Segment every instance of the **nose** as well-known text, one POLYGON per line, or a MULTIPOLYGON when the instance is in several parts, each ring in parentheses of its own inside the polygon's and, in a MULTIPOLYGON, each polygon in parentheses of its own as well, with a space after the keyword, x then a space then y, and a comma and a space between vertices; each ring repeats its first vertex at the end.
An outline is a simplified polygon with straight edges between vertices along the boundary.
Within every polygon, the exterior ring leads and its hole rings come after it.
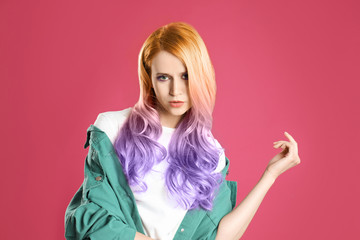
POLYGON ((175 96, 181 95, 184 85, 184 80, 177 77, 176 77, 172 79, 170 89, 170 95, 175 96))

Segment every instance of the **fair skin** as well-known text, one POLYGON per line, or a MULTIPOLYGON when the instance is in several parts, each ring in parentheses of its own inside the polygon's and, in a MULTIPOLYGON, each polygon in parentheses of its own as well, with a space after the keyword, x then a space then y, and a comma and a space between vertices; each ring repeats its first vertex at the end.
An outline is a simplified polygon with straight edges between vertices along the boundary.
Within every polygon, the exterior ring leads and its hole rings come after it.
POLYGON ((229 240, 237 240, 241 238, 256 212, 267 192, 275 181, 282 173, 299 164, 300 164, 300 158, 298 154, 298 147, 297 143, 289 133, 285 132, 284 135, 287 137, 289 141, 285 141, 281 140, 274 143, 274 148, 282 148, 281 152, 274 156, 267 166, 262 176, 256 185, 237 207, 235 207, 232 211, 222 218, 219 224, 216 240, 220 240, 224 239, 229 240))
MULTIPOLYGON (((282 173, 299 164, 300 160, 298 153, 298 147, 297 143, 289 133, 285 132, 284 135, 287 137, 288 141, 281 140, 274 143, 273 148, 282 148, 282 151, 274 156, 268 164, 260 179, 255 186, 237 207, 236 207, 229 213, 222 218, 219 224, 216 240, 236 240, 241 238, 255 214, 269 189, 275 181, 282 173)), ((152 82, 159 104, 158 110, 160 119, 162 125, 168 127, 175 128, 182 116, 191 106, 189 95, 187 80, 185 80, 184 73, 186 70, 185 66, 172 54, 162 51, 154 57, 152 64, 152 82), (170 100, 184 100, 184 104, 179 108, 171 107, 170 100), (158 73, 167 73, 165 76, 158 73)), ((148 237, 141 233, 137 232, 135 238, 137 240, 151 240, 152 238, 148 237)))
POLYGON ((166 51, 161 51, 155 55, 152 61, 151 72, 152 85, 158 102, 157 106, 157 110, 159 114, 161 124, 166 127, 175 128, 181 119, 181 117, 192 107, 189 95, 188 80, 186 68, 183 64, 177 57, 166 51), (184 103, 179 107, 173 106, 169 101, 181 101, 184 103))

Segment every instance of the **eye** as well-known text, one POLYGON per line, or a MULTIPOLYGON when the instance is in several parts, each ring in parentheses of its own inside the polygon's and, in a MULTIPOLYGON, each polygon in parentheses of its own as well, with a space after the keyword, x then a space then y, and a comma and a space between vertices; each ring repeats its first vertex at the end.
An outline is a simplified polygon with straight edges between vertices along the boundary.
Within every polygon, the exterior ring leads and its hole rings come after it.
POLYGON ((168 77, 164 75, 159 75, 161 76, 157 76, 157 80, 162 81, 166 81, 168 77))
POLYGON ((183 78, 184 80, 188 80, 188 74, 186 73, 187 74, 183 74, 183 78))

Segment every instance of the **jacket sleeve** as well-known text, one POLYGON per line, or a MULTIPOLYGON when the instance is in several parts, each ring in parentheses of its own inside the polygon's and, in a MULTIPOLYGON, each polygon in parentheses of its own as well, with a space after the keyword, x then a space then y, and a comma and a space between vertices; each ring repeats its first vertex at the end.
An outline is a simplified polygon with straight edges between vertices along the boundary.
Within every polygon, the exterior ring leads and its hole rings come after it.
POLYGON ((90 144, 89 152, 86 158, 85 165, 85 174, 84 181, 72 199, 66 210, 65 217, 65 238, 69 240, 88 239, 94 240, 101 239, 135 239, 136 228, 129 225, 121 211, 116 197, 111 185, 107 180, 106 175, 98 161, 96 152, 90 144))
POLYGON ((65 238, 69 240, 92 239, 90 240, 105 239, 135 239, 136 230, 128 226, 120 219, 111 214, 104 208, 100 206, 93 202, 88 202, 88 203, 77 205, 74 209, 68 210, 66 215, 65 232, 65 238))
POLYGON ((237 187, 237 182, 225 180, 222 185, 222 191, 217 197, 214 201, 214 206, 212 211, 207 211, 202 221, 198 227, 196 232, 192 239, 203 240, 215 240, 218 231, 218 227, 220 222, 223 217, 233 210, 236 203, 237 187))

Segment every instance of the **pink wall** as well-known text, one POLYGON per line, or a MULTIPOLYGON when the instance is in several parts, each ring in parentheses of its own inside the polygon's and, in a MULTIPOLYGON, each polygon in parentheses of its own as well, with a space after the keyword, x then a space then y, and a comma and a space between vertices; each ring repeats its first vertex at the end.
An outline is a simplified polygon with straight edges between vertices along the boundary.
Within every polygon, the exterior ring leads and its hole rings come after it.
POLYGON ((243 238, 247 240, 297 239, 359 239, 360 209, 360 195, 359 178, 360 160, 358 156, 360 128, 359 70, 360 56, 360 6, 358 1, 283 0, 265 1, 178 1, 171 4, 167 1, 134 1, 130 4, 116 1, 26 1, 3 0, 0 4, 0 54, 2 153, 1 190, 1 224, 0 239, 64 239, 64 213, 67 205, 83 180, 83 167, 87 150, 83 150, 88 126, 94 122, 98 113, 133 106, 138 98, 137 58, 141 46, 146 37, 159 26, 174 21, 185 21, 195 26, 207 44, 216 71, 218 90, 213 132, 223 146, 231 163, 228 179, 238 181, 238 202, 244 198, 260 177, 268 162, 279 150, 273 149, 272 142, 286 139, 282 132, 287 131, 298 141, 301 164, 280 176, 264 200, 243 238))

